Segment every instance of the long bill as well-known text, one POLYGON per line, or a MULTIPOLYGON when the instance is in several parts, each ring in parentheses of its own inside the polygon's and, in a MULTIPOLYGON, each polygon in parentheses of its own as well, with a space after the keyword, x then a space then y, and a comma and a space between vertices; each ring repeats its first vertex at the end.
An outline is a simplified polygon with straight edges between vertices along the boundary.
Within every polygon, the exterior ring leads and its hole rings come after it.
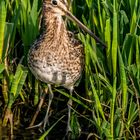
POLYGON ((69 18, 73 21, 82 29, 95 39, 98 43, 102 44, 105 48, 107 47, 105 43, 101 40, 90 30, 82 23, 73 15, 72 14, 71 12, 67 11, 65 11, 67 16, 69 17, 67 18, 69 18))

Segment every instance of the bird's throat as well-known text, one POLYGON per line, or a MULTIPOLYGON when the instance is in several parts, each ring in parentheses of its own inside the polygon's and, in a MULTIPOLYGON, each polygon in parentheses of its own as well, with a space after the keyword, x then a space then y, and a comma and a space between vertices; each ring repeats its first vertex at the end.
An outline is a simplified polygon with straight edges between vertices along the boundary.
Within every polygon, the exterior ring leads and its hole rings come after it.
POLYGON ((56 14, 50 15, 52 14, 48 14, 47 17, 43 18, 46 20, 44 20, 45 28, 44 27, 45 38, 49 38, 54 41, 54 42, 59 40, 59 41, 64 37, 62 36, 66 35, 66 29, 63 18, 62 17, 62 16, 56 14))

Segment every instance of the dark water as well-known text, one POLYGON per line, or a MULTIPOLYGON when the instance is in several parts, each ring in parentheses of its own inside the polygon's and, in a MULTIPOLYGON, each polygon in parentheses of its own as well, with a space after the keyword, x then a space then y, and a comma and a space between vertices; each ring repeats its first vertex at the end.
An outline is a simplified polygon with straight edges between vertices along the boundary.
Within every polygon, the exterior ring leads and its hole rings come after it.
MULTIPOLYGON (((32 129, 27 130, 26 128, 14 128, 14 135, 11 136, 10 133, 10 128, 4 127, 2 127, 1 123, 0 125, 0 140, 37 140, 46 132, 40 132, 42 131, 38 128, 32 129)), ((49 140, 47 139, 52 140, 61 140, 63 139, 64 140, 68 138, 65 138, 66 131, 64 127, 65 127, 65 125, 60 123, 61 124, 57 126, 60 126, 55 129, 51 129, 53 130, 49 133, 49 136, 45 139, 49 140)))
POLYGON ((39 131, 33 130, 20 129, 14 130, 14 135, 10 135, 10 129, 9 128, 1 127, 0 125, 0 140, 33 140, 40 139, 38 138, 42 135, 41 134, 39 131))
MULTIPOLYGON (((9 128, 5 128, 0 126, 0 140, 38 140, 41 136, 42 135, 44 134, 42 133, 38 130, 39 129, 35 130, 34 129, 32 130, 21 129, 14 130, 14 134, 12 137, 10 134, 10 130, 9 128)), ((49 136, 44 139, 48 140, 66 140, 69 138, 65 137, 65 130, 63 129, 57 129, 59 130, 52 131, 49 135, 49 136)), ((79 140, 84 140, 86 139, 85 135, 81 135, 78 139, 79 140)))

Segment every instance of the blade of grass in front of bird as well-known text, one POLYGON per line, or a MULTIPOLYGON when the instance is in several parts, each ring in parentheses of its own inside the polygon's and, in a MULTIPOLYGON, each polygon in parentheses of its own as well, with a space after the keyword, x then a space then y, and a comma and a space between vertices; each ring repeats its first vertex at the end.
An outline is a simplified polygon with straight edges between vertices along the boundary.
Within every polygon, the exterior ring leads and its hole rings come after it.
POLYGON ((64 92, 61 90, 55 89, 56 91, 67 97, 71 99, 82 106, 90 111, 92 111, 92 109, 88 107, 88 106, 78 99, 77 99, 69 94, 65 92, 64 92))
POLYGON ((40 140, 45 140, 45 138, 50 132, 58 123, 59 122, 66 116, 64 115, 59 119, 46 131, 39 139, 40 140))

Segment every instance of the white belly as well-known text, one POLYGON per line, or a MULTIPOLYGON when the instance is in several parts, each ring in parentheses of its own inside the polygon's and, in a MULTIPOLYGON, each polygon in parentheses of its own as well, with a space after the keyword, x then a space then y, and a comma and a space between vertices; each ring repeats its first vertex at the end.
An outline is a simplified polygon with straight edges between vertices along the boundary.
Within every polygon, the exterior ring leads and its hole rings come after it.
POLYGON ((58 85, 62 85, 66 87, 69 87, 69 84, 70 86, 73 82, 70 76, 71 75, 63 71, 56 66, 47 66, 49 67, 45 66, 47 67, 39 67, 41 68, 35 67, 30 67, 31 72, 32 72, 37 79, 41 81, 46 83, 50 83, 58 85))

